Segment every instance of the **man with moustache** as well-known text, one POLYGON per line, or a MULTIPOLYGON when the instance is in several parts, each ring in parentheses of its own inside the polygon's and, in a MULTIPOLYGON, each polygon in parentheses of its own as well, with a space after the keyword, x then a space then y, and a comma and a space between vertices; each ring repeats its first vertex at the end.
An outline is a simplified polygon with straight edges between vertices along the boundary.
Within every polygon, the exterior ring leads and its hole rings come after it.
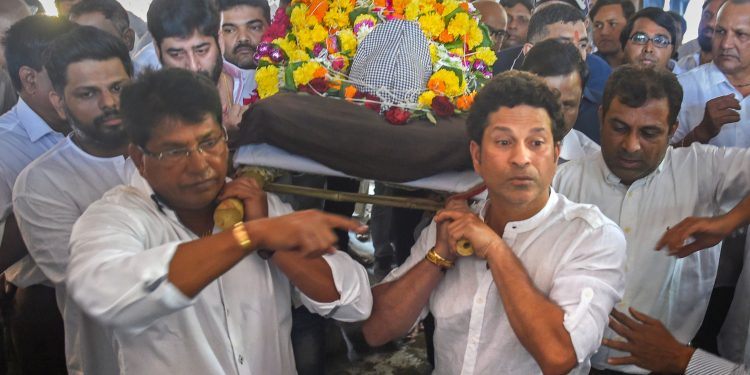
POLYGON ((69 261, 69 240, 73 225, 89 205, 115 186, 127 183, 135 172, 135 165, 126 157, 127 139, 119 113, 119 94, 132 75, 132 66, 126 46, 117 38, 108 33, 89 26, 81 26, 57 39, 55 44, 46 51, 45 65, 55 90, 49 96, 59 115, 67 120, 73 130, 68 137, 26 167, 17 179, 13 193, 14 210, 22 236, 35 263, 55 289, 58 306, 62 314, 65 328, 67 365, 69 374, 109 374, 117 371, 116 360, 110 344, 103 332, 97 326, 87 325, 87 330, 82 330, 84 317, 77 306, 70 300, 65 287, 66 271, 69 261), (96 351, 84 353, 83 348, 95 348, 96 351))
POLYGON ((504 8, 498 3, 492 0, 481 0, 473 2, 473 4, 479 13, 481 17, 480 21, 487 27, 493 43, 492 49, 496 53, 500 51, 503 45, 504 41, 508 34, 507 29, 507 14, 504 8))
MULTIPOLYGON (((729 211, 750 191, 750 149, 720 148, 696 144, 690 147, 676 149, 669 146, 669 141, 677 126, 677 117, 682 99, 682 88, 674 74, 665 70, 641 66, 625 65, 615 69, 606 86, 600 115, 602 119, 602 149, 600 153, 569 162, 560 167, 553 182, 553 187, 574 201, 596 205, 624 231, 627 242, 626 281, 624 297, 616 307, 621 313, 633 309, 658 319, 680 342, 687 342, 694 337, 703 320, 717 273, 719 246, 713 246, 680 259, 654 250, 664 231, 689 216, 713 216, 729 211)), ((648 372, 634 365, 624 353, 602 347, 592 359, 594 369, 632 373, 648 372)), ((608 329, 605 339, 615 339, 615 333, 608 329)))
POLYGON ((705 0, 702 7, 702 11, 698 29, 698 34, 697 38, 689 42, 683 44, 678 50, 678 65, 684 72, 712 61, 712 39, 716 22, 716 18, 719 8, 723 5, 726 0, 705 0))
POLYGON ((503 40, 502 49, 517 47, 522 45, 526 42, 528 29, 531 16, 534 5, 532 0, 504 0, 499 3, 504 7, 507 14, 507 37, 503 40))
POLYGON ((147 14, 147 24, 154 41, 154 49, 162 66, 186 69, 206 75, 216 84, 222 102, 223 112, 223 124, 231 135, 235 132, 243 114, 247 110, 247 106, 237 99, 242 92, 236 93, 232 76, 223 70, 224 66, 219 41, 220 21, 221 17, 215 0, 154 0, 150 5, 147 14))
POLYGON ((593 23, 593 42, 597 49, 595 54, 605 59, 610 66, 614 68, 625 63, 625 58, 620 41, 620 35, 628 20, 635 12, 635 8, 631 0, 599 0, 591 9, 589 16, 593 23))
POLYGON ((19 96, 18 103, 0 118, 0 231, 2 238, 0 245, 0 267, 9 283, 18 288, 11 311, 6 316, 13 339, 14 351, 21 370, 26 373, 65 374, 65 363, 62 321, 55 305, 54 291, 28 255, 12 212, 12 189, 18 174, 32 161, 60 141, 69 130, 68 124, 56 112, 49 99, 49 94, 53 89, 47 72, 42 63, 42 52, 56 37, 74 27, 68 20, 38 15, 27 17, 15 23, 5 34, 4 45, 7 67, 14 87, 19 96))
POLYGON ((219 7, 222 16, 221 35, 221 40, 223 44, 223 55, 225 60, 224 71, 233 77, 235 102, 244 105, 248 105, 256 93, 255 70, 257 66, 254 55, 264 33, 270 23, 270 8, 266 0, 219 0, 219 7))
POLYGON ((620 40, 626 62, 632 64, 663 68, 677 74, 681 72, 675 61, 671 60, 677 35, 674 20, 668 13, 658 8, 651 7, 642 9, 630 17, 620 36, 620 40))

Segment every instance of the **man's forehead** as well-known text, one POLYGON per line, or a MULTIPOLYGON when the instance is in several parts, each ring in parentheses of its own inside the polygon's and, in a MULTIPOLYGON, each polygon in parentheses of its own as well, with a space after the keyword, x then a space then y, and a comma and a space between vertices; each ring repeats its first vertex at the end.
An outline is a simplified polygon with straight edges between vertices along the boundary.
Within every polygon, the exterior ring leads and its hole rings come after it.
POLYGON ((546 109, 523 104, 512 107, 503 106, 488 115, 488 121, 487 132, 510 132, 517 133, 536 132, 540 129, 548 129, 551 133, 551 125, 552 121, 546 109))
POLYGON ((610 5, 605 5, 600 8, 597 13, 594 19, 598 21, 613 18, 611 17, 616 16, 624 18, 624 13, 621 4, 608 4, 610 5))
POLYGON ((746 26, 750 27, 750 3, 742 4, 734 4, 729 1, 723 4, 718 13, 717 23, 722 26, 731 19, 734 26, 746 26))
POLYGON ((115 57, 105 60, 96 60, 88 59, 71 63, 67 66, 66 71, 67 82, 66 83, 66 89, 76 89, 82 87, 87 87, 110 84, 129 80, 130 78, 121 60, 115 57))
POLYGON ((262 8, 244 4, 242 4, 227 9, 221 12, 224 19, 229 18, 233 20, 243 19, 248 21, 257 19, 265 22, 265 16, 262 8))
POLYGON ((569 23, 559 22, 548 25, 545 28, 547 32, 546 39, 563 39, 568 41, 577 42, 578 40, 587 38, 587 31, 585 25, 582 21, 578 21, 569 23))
POLYGON ((635 20, 633 24, 633 28, 632 32, 643 32, 649 34, 649 33, 665 35, 666 36, 670 36, 669 31, 665 28, 661 26, 649 18, 645 17, 642 17, 635 20))

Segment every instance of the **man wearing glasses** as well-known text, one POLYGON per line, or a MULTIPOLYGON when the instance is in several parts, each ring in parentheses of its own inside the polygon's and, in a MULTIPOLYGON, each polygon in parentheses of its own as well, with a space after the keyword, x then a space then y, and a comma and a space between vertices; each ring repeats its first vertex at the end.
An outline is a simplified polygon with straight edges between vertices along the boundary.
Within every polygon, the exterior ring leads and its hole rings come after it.
POLYGON ((668 13, 658 8, 649 7, 638 11, 629 19, 620 36, 620 40, 625 56, 626 63, 664 68, 678 75, 682 71, 671 58, 674 50, 674 43, 676 36, 674 21, 668 13))
POLYGON ((508 16, 504 8, 498 3, 492 0, 481 0, 473 3, 474 7, 481 13, 481 22, 486 25, 493 42, 493 51, 499 52, 502 47, 504 41, 508 34, 506 30, 508 21, 508 16))
POLYGON ((120 374, 295 374, 291 340, 291 304, 302 305, 319 314, 344 321, 356 321, 368 318, 372 303, 366 271, 344 253, 332 249, 337 238, 332 229, 365 231, 361 224, 345 218, 313 211, 294 212, 275 195, 265 194, 254 181, 245 177, 226 182, 228 151, 225 132, 221 125, 221 103, 214 84, 204 76, 178 68, 146 73, 122 91, 123 120, 130 142, 128 152, 139 172, 128 185, 116 187, 92 204, 76 223, 71 234, 71 258, 66 283, 72 297, 89 316, 105 325, 116 349, 120 374), (218 201, 231 198, 242 201, 245 219, 222 233, 215 227, 214 214, 218 201))

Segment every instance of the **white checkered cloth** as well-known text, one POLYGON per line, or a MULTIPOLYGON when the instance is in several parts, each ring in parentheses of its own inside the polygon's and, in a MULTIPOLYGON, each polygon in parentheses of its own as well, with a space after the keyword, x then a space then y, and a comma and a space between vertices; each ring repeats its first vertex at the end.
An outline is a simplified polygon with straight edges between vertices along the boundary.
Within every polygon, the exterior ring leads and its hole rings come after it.
POLYGON ((405 103, 416 103, 419 96, 424 90, 432 72, 429 42, 421 30, 418 23, 404 20, 391 20, 379 24, 370 32, 360 44, 354 58, 349 78, 358 90, 378 96, 384 103, 384 110, 391 105, 397 105, 405 103))

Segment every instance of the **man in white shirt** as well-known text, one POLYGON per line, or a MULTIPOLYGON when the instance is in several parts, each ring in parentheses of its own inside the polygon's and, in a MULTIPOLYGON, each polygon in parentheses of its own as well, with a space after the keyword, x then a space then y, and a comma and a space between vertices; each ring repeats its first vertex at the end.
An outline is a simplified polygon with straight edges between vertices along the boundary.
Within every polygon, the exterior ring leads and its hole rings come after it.
MULTIPOLYGON (((601 115, 602 121, 602 153, 567 163, 560 168, 552 185, 562 194, 575 201, 597 205, 603 213, 620 225, 627 239, 626 287, 624 296, 617 309, 624 312, 632 308, 659 319, 680 341, 687 342, 693 338, 702 322, 717 272, 719 248, 714 247, 681 259, 676 259, 654 249, 664 230, 691 215, 713 215, 728 211, 748 192, 750 185, 750 151, 744 149, 718 148, 700 145, 681 149, 669 148, 669 139, 677 127, 676 119, 682 97, 682 89, 673 73, 660 69, 627 65, 615 70, 606 87, 601 115)), ((628 373, 645 373, 635 365, 615 366, 626 362, 610 359, 624 354, 602 347, 591 362, 599 370, 605 368, 628 373)), ((615 335, 610 330, 604 336, 611 339, 615 335)))
POLYGON ((19 101, 12 109, 0 118, 0 238, 0 271, 4 271, 6 279, 18 288, 10 328, 15 337, 13 343, 22 372, 57 374, 65 372, 65 364, 62 322, 55 304, 54 291, 48 283, 44 286, 45 278, 36 268, 27 253, 12 213, 12 190, 17 176, 23 168, 62 139, 69 130, 67 123, 57 114, 49 99, 49 94, 53 89, 46 71, 42 65, 42 52, 56 37, 72 28, 72 24, 66 20, 44 16, 29 16, 15 23, 5 35, 4 47, 7 64, 13 86, 19 95, 19 101))
POLYGON ((727 0, 705 0, 702 7, 702 11, 698 29, 698 34, 697 38, 682 45, 678 50, 678 60, 677 65, 685 72, 690 70, 698 66, 712 62, 712 40, 716 24, 717 14, 721 6, 727 0))
POLYGON ((577 119, 584 88, 589 74, 588 67, 574 46, 555 39, 548 39, 534 45, 527 54, 521 69, 535 74, 541 77, 550 89, 559 94, 561 106, 565 123, 564 136, 561 142, 558 164, 562 164, 567 161, 577 159, 596 152, 600 150, 600 146, 594 142, 583 133, 573 128, 577 119), (552 60, 550 56, 556 56, 552 60))
POLYGON ((66 270, 69 262, 69 239, 74 223, 91 203, 99 199, 105 192, 118 185, 127 184, 135 172, 134 164, 124 157, 128 143, 120 115, 119 94, 132 75, 132 66, 126 46, 119 39, 104 31, 88 26, 82 26, 57 39, 47 52, 45 66, 55 90, 50 97, 60 116, 66 118, 72 129, 71 135, 24 168, 16 181, 13 194, 14 210, 23 239, 35 264, 55 288, 58 306, 62 314, 65 330, 68 374, 105 374, 117 372, 115 356, 101 328, 88 324, 86 333, 80 330, 84 317, 76 305, 69 300, 65 287, 66 270), (81 353, 85 348, 95 348, 97 352, 81 353))
POLYGON ((406 262, 387 276, 384 283, 373 288, 374 303, 372 315, 362 330, 370 345, 381 345, 404 334, 429 311, 435 316, 435 374, 481 374, 588 373, 590 355, 600 344, 609 311, 620 298, 623 286, 624 238, 620 229, 593 206, 573 203, 549 187, 555 170, 564 123, 558 99, 541 79, 525 72, 511 71, 495 76, 477 95, 467 121, 474 169, 483 177, 488 189, 488 199, 480 201, 470 209, 464 202, 453 201, 435 216, 435 222, 423 231, 406 262), (473 247, 475 255, 458 258, 455 249, 458 239, 466 239, 473 247))
POLYGON ((257 84, 255 80, 255 73, 257 66, 254 55, 264 33, 270 23, 270 8, 266 0, 222 0, 218 2, 222 17, 221 32, 221 38, 223 54, 225 61, 224 71, 228 73, 233 79, 234 85, 234 102, 244 105, 249 105, 251 101, 257 99, 257 84))
MULTIPOLYGON (((619 313, 615 314, 619 323, 611 326, 624 340, 605 340, 604 344, 630 353, 633 362, 639 366, 658 373, 684 373, 690 375, 750 375, 750 242, 746 242, 744 253, 744 266, 730 310, 721 332, 719 344, 720 357, 702 350, 684 344, 674 338, 659 321, 642 314, 635 313, 635 320, 619 313)), ((671 256, 684 257, 697 251, 714 246, 737 229, 750 223, 750 195, 727 214, 714 217, 691 217, 684 220, 666 232, 657 245, 659 249, 666 248, 671 256)))
POLYGON ((71 256, 66 283, 71 296, 88 315, 105 325, 116 349, 120 374, 291 374, 295 372, 290 336, 292 302, 299 303, 322 315, 346 321, 356 321, 368 318, 372 302, 366 271, 345 254, 334 250, 333 227, 361 232, 367 229, 352 220, 312 211, 294 213, 274 195, 265 195, 254 181, 243 177, 226 183, 227 157, 226 133, 220 125, 221 104, 213 83, 201 75, 179 69, 167 69, 145 74, 124 89, 121 98, 123 119, 130 139, 129 154, 139 171, 128 185, 112 189, 91 205, 76 223, 71 234, 71 256), (245 221, 219 234, 213 223, 217 201, 235 197, 244 203, 245 221))
POLYGON ((750 41, 744 36, 750 32, 750 0, 726 1, 720 8, 712 43, 713 62, 699 67, 679 76, 679 80, 685 92, 681 110, 678 118, 679 126, 672 139, 672 143, 677 147, 687 146, 694 142, 723 146, 750 147, 750 98, 750 41))

